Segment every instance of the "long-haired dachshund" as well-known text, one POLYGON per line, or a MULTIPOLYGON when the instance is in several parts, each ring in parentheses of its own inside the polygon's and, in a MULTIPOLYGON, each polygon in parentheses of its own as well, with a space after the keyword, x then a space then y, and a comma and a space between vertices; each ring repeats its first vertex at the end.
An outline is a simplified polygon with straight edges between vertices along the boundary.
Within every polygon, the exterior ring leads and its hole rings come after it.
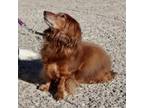
POLYGON ((44 31, 44 37, 43 35, 44 40, 43 47, 41 50, 41 53, 43 65, 43 69, 41 73, 42 78, 47 82, 39 86, 39 89, 43 91, 48 91, 52 80, 54 80, 58 81, 57 90, 55 97, 57 99, 62 99, 68 94, 72 94, 76 86, 77 86, 81 83, 89 83, 87 84, 96 83, 100 83, 109 81, 113 79, 115 75, 111 68, 111 62, 110 58, 102 48, 94 44, 85 42, 82 41, 81 33, 81 29, 79 23, 73 18, 69 15, 64 13, 60 13, 56 14, 51 12, 45 11, 44 12, 44 20, 49 27, 49 28, 44 31))

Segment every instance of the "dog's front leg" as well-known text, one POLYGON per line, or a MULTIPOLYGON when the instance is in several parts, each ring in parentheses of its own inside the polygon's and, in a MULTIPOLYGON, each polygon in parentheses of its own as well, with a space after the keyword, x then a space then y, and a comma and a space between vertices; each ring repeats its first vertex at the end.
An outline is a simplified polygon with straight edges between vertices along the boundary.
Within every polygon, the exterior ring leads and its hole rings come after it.
POLYGON ((47 91, 45 92, 49 91, 49 88, 51 83, 51 79, 47 77, 46 77, 44 69, 44 67, 40 75, 40 79, 44 81, 44 83, 41 83, 38 88, 38 89, 42 91, 47 91))
POLYGON ((66 90, 65 89, 65 81, 66 79, 63 75, 60 79, 57 89, 57 91, 55 95, 55 99, 58 100, 63 99, 67 94, 66 90))

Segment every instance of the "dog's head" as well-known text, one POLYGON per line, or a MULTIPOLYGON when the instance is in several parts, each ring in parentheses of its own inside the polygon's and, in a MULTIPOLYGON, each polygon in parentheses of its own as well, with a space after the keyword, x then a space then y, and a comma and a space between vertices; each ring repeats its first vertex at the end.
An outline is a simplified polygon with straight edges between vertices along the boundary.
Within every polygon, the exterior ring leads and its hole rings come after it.
POLYGON ((72 43, 75 44, 79 41, 81 40, 81 29, 79 23, 73 18, 69 15, 64 13, 60 13, 56 14, 51 12, 45 11, 44 12, 44 20, 49 27, 55 31, 56 31, 55 36, 53 37, 58 38, 59 38, 59 40, 65 43, 66 45, 67 43, 67 47, 70 43, 72 46, 72 43))

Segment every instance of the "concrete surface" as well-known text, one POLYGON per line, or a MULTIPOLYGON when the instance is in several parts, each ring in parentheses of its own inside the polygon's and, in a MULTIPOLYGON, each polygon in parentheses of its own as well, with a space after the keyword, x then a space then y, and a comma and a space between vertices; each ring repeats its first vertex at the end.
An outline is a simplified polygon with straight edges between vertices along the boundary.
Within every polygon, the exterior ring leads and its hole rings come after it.
MULTIPOLYGON (((19 0, 19 17, 30 27, 39 31, 43 31, 47 27, 43 20, 43 10, 47 10, 55 12, 65 12, 69 14, 75 18, 80 24, 82 29, 83 35, 83 39, 92 42, 96 43, 100 45, 111 55, 113 63, 113 67, 114 71, 118 73, 117 78, 111 82, 103 84, 81 85, 77 90, 75 95, 71 96, 64 100, 57 102, 53 99, 52 94, 42 92, 36 89, 38 81, 37 77, 39 72, 41 68, 41 64, 39 60, 27 61, 19 61, 19 84, 18 82, 19 90, 18 94, 19 98, 19 108, 125 108, 126 94, 125 81, 126 83, 125 64, 125 5, 125 0, 19 0)), ((29 49, 38 53, 41 46, 41 40, 37 40, 34 36, 38 36, 30 33, 24 29, 19 27, 19 47, 29 49)))

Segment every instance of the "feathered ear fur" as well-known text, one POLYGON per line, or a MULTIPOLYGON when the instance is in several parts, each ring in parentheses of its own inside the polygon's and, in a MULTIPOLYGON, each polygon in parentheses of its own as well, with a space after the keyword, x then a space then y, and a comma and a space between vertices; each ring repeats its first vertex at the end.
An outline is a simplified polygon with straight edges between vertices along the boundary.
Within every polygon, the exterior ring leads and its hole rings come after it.
POLYGON ((68 15, 67 16, 67 21, 66 19, 67 24, 66 22, 65 27, 63 30, 64 34, 68 36, 67 37, 71 38, 71 40, 80 41, 81 41, 81 29, 79 23, 74 19, 68 15))

